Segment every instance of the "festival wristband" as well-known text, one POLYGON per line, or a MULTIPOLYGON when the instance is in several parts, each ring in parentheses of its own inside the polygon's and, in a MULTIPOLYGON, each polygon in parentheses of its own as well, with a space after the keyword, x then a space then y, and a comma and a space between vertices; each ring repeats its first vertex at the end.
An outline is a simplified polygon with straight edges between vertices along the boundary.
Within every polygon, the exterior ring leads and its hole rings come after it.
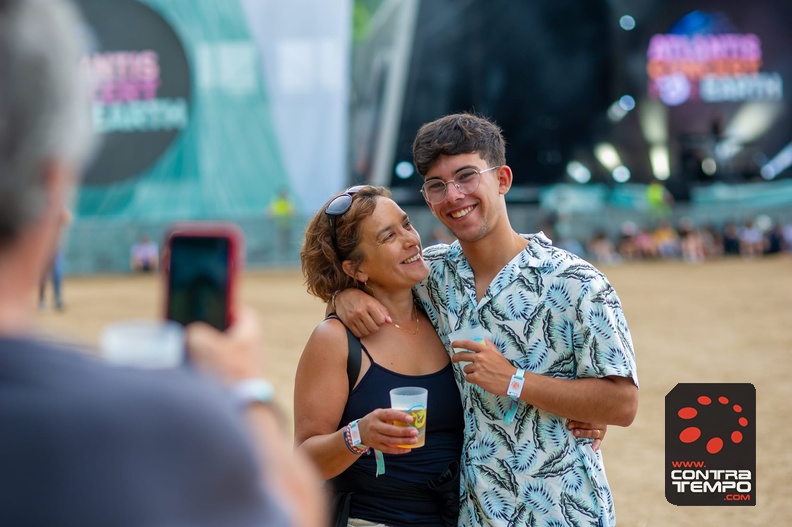
MULTIPOLYGON (((363 444, 358 424, 358 419, 348 424, 344 431, 344 437, 347 448, 356 455, 361 455, 370 451, 369 447, 363 444)), ((384 457, 381 451, 374 449, 376 465, 376 477, 385 473, 384 461, 384 457)))
POLYGON ((520 397, 524 383, 524 376, 525 370, 518 368, 516 373, 512 376, 507 390, 507 394, 512 400, 509 408, 504 417, 504 422, 507 426, 513 421, 519 406, 520 397))
POLYGON ((348 450, 352 453, 356 455, 361 455, 367 452, 367 449, 360 449, 354 446, 350 437, 349 426, 345 426, 343 430, 343 437, 344 443, 348 450))
POLYGON ((507 392, 507 395, 515 399, 519 399, 520 398, 524 383, 524 378, 525 370, 517 368, 517 371, 511 378, 507 392))
POLYGON ((352 444, 355 448, 360 449, 366 450, 368 447, 362 444, 362 441, 358 423, 359 420, 355 420, 350 422, 348 426, 349 433, 349 437, 352 444))

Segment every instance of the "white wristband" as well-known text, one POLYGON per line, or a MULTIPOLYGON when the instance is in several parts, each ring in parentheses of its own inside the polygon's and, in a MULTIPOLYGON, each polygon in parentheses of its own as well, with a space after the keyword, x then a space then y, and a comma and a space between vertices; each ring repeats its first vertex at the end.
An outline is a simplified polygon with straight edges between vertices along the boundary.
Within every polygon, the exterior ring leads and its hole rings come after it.
POLYGON ((237 406, 244 407, 253 403, 271 403, 274 395, 274 388, 270 382, 261 378, 250 378, 238 382, 231 386, 229 390, 237 406))
POLYGON ((517 399, 519 399, 521 394, 524 383, 524 376, 525 370, 518 368, 516 373, 511 378, 507 392, 510 397, 517 399))
POLYGON ((349 431, 350 437, 352 444, 355 448, 359 448, 366 449, 367 447, 362 444, 362 440, 358 424, 358 420, 355 420, 349 423, 349 431))

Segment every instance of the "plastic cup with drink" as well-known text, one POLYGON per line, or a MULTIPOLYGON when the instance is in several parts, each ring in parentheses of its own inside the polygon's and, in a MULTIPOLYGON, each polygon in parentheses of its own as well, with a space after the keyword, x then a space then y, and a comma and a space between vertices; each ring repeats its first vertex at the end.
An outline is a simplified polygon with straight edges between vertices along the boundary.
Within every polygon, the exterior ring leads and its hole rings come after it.
POLYGON ((413 419, 413 423, 393 422, 398 426, 412 426, 418 430, 417 443, 410 445, 400 445, 400 448, 418 448, 424 446, 426 429, 428 390, 420 387, 401 387, 390 390, 391 408, 401 410, 411 415, 413 419))
MULTIPOLYGON (((487 330, 480 326, 469 326, 453 331, 448 334, 449 341, 452 342, 462 340, 470 340, 479 343, 485 343, 486 339, 492 341, 492 335, 487 330)), ((454 347, 453 349, 454 353, 470 351, 465 348, 454 347)), ((460 364, 468 364, 468 362, 460 362, 460 364)))

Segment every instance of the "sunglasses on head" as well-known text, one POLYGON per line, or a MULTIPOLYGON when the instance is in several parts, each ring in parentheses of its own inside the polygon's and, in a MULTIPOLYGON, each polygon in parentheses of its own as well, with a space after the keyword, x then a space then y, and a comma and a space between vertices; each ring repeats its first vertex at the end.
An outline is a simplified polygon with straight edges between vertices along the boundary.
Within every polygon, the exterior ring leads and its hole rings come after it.
POLYGON ((336 228, 335 221, 336 217, 343 215, 350 209, 353 201, 353 196, 368 185, 358 185, 349 188, 343 193, 336 196, 330 201, 325 209, 325 213, 328 217, 330 228, 331 241, 335 252, 339 259, 341 258, 339 252, 337 241, 336 228))

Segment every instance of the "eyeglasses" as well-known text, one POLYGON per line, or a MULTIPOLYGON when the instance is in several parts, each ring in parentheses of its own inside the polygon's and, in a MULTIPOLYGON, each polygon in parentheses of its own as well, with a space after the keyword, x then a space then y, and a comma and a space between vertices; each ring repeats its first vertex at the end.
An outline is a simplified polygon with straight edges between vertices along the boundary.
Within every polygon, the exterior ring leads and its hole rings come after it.
POLYGON ((448 185, 453 184, 459 192, 465 195, 469 195, 477 189, 480 183, 480 175, 486 172, 500 168, 502 165, 487 168, 479 171, 471 170, 467 170, 457 175, 451 180, 445 182, 439 179, 432 179, 425 182, 421 188, 421 192, 429 203, 435 204, 441 202, 446 198, 448 185))
POLYGON ((341 259, 338 248, 335 222, 335 218, 344 214, 350 209, 353 201, 353 196, 368 185, 359 185, 348 188, 345 192, 334 197, 328 204, 324 212, 328 217, 330 228, 330 232, 332 244, 338 258, 341 259))

